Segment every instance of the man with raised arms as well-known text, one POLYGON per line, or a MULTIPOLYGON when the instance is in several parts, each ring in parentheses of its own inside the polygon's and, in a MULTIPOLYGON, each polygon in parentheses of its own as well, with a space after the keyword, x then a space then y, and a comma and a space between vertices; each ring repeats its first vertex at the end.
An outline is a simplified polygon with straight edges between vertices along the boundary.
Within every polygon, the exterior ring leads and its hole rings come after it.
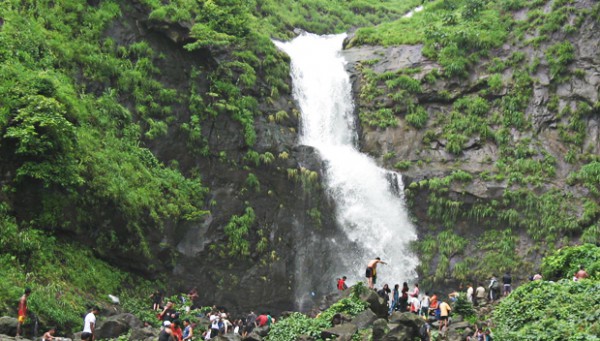
POLYGON ((371 290, 372 289, 374 288, 374 284, 376 284, 376 270, 377 264, 381 263, 385 265, 386 263, 382 261, 381 262, 380 256, 369 262, 366 271, 366 276, 368 280, 368 286, 371 290))

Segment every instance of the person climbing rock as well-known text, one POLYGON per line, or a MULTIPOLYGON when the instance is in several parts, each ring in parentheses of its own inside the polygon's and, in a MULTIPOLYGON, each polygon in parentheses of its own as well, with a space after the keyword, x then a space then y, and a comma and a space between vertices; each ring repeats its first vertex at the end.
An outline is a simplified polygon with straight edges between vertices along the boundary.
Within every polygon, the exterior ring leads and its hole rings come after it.
POLYGON ((373 261, 372 259, 368 264, 366 271, 366 276, 368 280, 368 286, 370 289, 374 289, 374 284, 376 284, 376 280, 377 272, 376 273, 377 264, 381 263, 382 264, 388 264, 384 262, 382 262, 380 257, 376 257, 373 261))

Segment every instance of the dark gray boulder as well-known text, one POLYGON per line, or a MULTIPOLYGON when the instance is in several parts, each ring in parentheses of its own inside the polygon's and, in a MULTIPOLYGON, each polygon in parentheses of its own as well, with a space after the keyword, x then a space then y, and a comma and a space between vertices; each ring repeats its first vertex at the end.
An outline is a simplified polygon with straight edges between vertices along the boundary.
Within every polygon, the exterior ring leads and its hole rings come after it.
POLYGON ((372 338, 373 341, 378 341, 383 340, 383 337, 388 333, 389 329, 386 319, 381 318, 374 321, 373 325, 372 338))
POLYGON ((422 318, 417 315, 410 313, 402 313, 394 312, 390 318, 390 323, 396 325, 382 340, 389 341, 412 340, 419 337, 419 330, 421 326, 425 323, 422 318))
POLYGON ((368 290, 367 292, 362 294, 360 298, 369 304, 369 308, 380 318, 387 318, 388 314, 388 307, 384 300, 373 290, 368 290))
POLYGON ((321 333, 321 338, 326 339, 330 339, 334 338, 340 341, 351 341, 352 337, 358 330, 357 326, 351 323, 347 323, 345 324, 341 324, 323 331, 321 333))
POLYGON ((369 309, 367 309, 358 315, 354 317, 351 321, 352 324, 356 325, 359 330, 362 329, 366 328, 372 324, 377 318, 377 316, 374 312, 369 309))
POLYGON ((145 340, 149 338, 157 338, 160 330, 149 327, 145 327, 143 328, 132 328, 131 333, 129 339, 131 341, 145 340))
POLYGON ((98 327, 96 330, 96 339, 109 339, 118 337, 125 334, 130 330, 136 328, 141 328, 143 324, 138 318, 133 315, 128 313, 124 313, 108 317, 104 320, 98 323, 98 327))
POLYGON ((243 340, 246 341, 262 341, 262 337, 255 331, 253 331, 253 332, 247 335, 243 340))
POLYGON ((4 317, 0 317, 0 334, 9 335, 16 335, 16 333, 17 323, 18 323, 17 319, 13 317, 3 316, 4 317))

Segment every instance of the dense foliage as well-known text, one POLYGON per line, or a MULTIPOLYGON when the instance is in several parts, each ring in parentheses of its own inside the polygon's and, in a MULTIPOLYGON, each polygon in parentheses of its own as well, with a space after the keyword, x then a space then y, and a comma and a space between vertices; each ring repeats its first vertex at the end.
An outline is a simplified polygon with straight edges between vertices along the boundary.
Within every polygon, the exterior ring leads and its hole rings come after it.
POLYGON ((497 326, 494 332, 499 339, 504 340, 598 340, 600 333, 600 284, 598 280, 598 266, 600 258, 600 247, 589 244, 563 248, 544 258, 542 268, 544 280, 530 282, 518 288, 506 298, 502 300, 494 312, 494 321, 497 326), (592 277, 588 279, 572 280, 573 273, 582 265, 591 270, 592 277))
POLYGON ((538 341, 561 340, 597 340, 600 333, 600 282, 593 280, 583 280, 575 282, 570 279, 564 279, 557 282, 541 281, 534 281, 520 287, 501 302, 494 312, 494 321, 496 325, 494 332, 497 339, 504 340, 534 340, 538 341))
POLYGON ((541 270, 543 277, 548 280, 558 280, 562 278, 570 278, 583 266, 590 277, 597 280, 600 279, 600 247, 592 244, 586 244, 578 246, 561 248, 551 255, 544 258, 542 263, 541 270))
POLYGON ((17 303, 26 285, 33 289, 28 301, 29 315, 24 328, 32 327, 35 320, 39 321, 41 326, 58 325, 62 332, 69 332, 81 328, 81 320, 88 309, 95 305, 107 308, 110 304, 109 294, 120 296, 123 303, 144 305, 147 311, 149 303, 142 303, 152 289, 150 283, 118 269, 95 258, 92 252, 87 248, 59 241, 46 233, 33 229, 19 230, 15 220, 6 214, 4 207, 0 204, 0 262, 2 266, 0 270, 0 311, 7 312, 16 317, 17 303))
MULTIPOLYGON (((341 299, 315 318, 311 318, 301 313, 294 313, 273 325, 268 335, 267 340, 278 341, 295 341, 299 336, 304 335, 312 337, 320 340, 322 330, 326 329, 332 326, 331 321, 335 314, 340 313, 350 317, 356 316, 367 308, 367 303, 361 300, 355 295, 351 295, 350 297, 341 299)), ((354 286, 351 290, 357 290, 354 286)))

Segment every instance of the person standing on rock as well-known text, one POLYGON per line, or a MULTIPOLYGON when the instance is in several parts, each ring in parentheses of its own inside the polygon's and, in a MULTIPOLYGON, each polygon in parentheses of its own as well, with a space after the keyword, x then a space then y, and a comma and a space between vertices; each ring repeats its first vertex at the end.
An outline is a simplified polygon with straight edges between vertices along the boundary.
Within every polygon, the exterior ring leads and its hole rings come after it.
POLYGON ((169 321, 164 321, 163 323, 163 327, 160 332, 159 334, 158 341, 171 341, 174 337, 171 328, 171 322, 169 321))
POLYGON ((372 259, 368 264, 366 271, 366 276, 368 280, 368 286, 370 289, 374 289, 374 284, 376 284, 376 280, 377 272, 376 273, 377 264, 381 263, 382 264, 388 264, 384 262, 382 262, 380 257, 376 257, 373 261, 372 259))
POLYGON ((444 301, 443 301, 439 304, 440 314, 440 320, 439 325, 440 331, 443 331, 445 326, 446 330, 447 330, 449 322, 449 315, 452 309, 448 303, 444 301))
POLYGON ((485 292, 486 292, 484 287, 480 284, 476 289, 476 296, 477 304, 475 305, 483 303, 485 300, 485 296, 486 296, 485 292))
POLYGON ((96 316, 99 312, 99 308, 97 307, 93 307, 91 311, 85 316, 84 323, 84 327, 81 336, 81 340, 86 341, 91 341, 95 340, 95 332, 96 320, 96 316))
POLYGON ((512 290, 512 275, 511 277, 510 272, 507 271, 503 276, 502 278, 503 282, 503 296, 508 296, 508 294, 510 294, 512 290))
POLYGON ((31 289, 27 287, 26 289, 25 287, 24 293, 20 299, 19 301, 18 312, 18 317, 17 326, 16 337, 20 337, 22 330, 22 326, 25 321, 27 314, 27 300, 28 298, 31 293, 31 289))
POLYGON ((389 315, 391 315, 396 308, 399 302, 400 293, 399 292, 399 284, 395 284, 393 291, 392 302, 389 311, 389 315))
POLYGON ((194 336, 193 331, 193 329, 189 319, 185 319, 183 322, 184 327, 183 334, 183 341, 187 341, 192 340, 193 336, 194 336))
POLYGON ((421 304, 421 315, 426 318, 427 318, 429 314, 429 310, 430 302, 429 292, 426 291, 424 296, 422 297, 421 304))
POLYGON ((474 304, 473 297, 474 291, 473 287, 471 283, 470 282, 467 286, 467 292, 466 290, 467 299, 470 303, 474 304))

